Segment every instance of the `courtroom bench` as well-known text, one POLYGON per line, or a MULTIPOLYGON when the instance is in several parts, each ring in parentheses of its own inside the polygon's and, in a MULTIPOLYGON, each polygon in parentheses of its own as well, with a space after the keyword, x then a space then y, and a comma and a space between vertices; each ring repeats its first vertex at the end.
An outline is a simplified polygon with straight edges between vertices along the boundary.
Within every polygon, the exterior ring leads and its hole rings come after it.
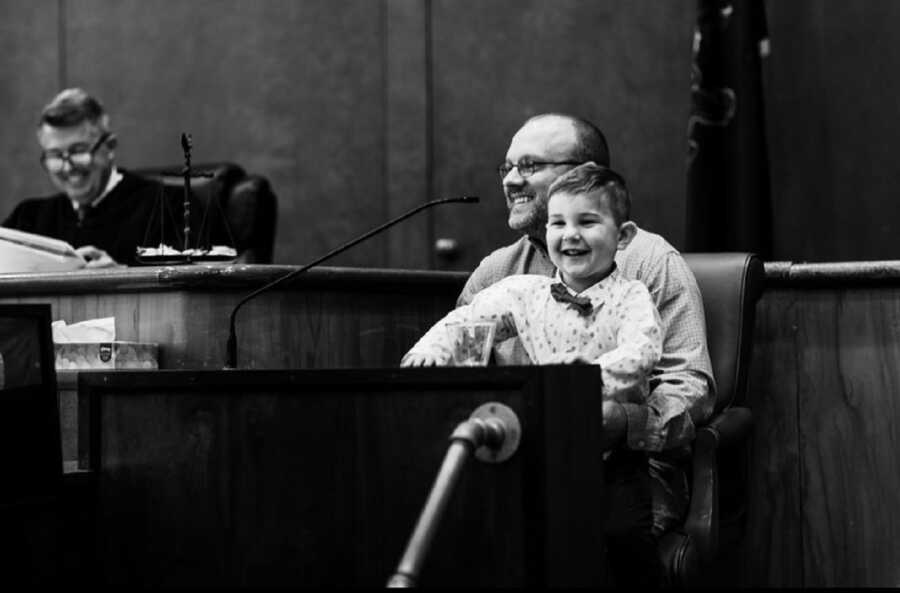
MULTIPOLYGON (((401 357, 416 340, 454 304, 468 274, 450 272, 322 267, 309 271, 246 304, 237 315, 238 369, 330 368, 376 368, 397 366, 401 357)), ((94 318, 115 317, 116 340, 159 343, 161 369, 222 369, 231 311, 243 296, 295 270, 300 266, 220 264, 210 265, 153 266, 41 274, 0 274, 0 302, 48 302, 51 306, 53 319, 63 319, 69 324, 94 318)), ((87 427, 78 421, 76 390, 77 375, 61 373, 59 380, 64 460, 78 460, 78 430, 86 434, 87 427)))
MULTIPOLYGON (((751 445, 749 508, 738 579, 744 586, 892 586, 899 582, 900 515, 889 510, 900 506, 900 467, 896 423, 900 418, 896 396, 900 381, 900 261, 824 263, 767 262, 766 289, 758 305, 748 404, 757 418, 751 445)), ((239 368, 379 368, 395 366, 405 350, 452 305, 467 276, 463 273, 321 268, 249 304, 238 319, 239 368)), ((177 369, 222 369, 230 308, 246 293, 296 268, 289 266, 188 266, 0 277, 0 302, 51 302, 55 317, 73 321, 115 315, 119 339, 158 342, 163 346, 162 367, 177 369)))

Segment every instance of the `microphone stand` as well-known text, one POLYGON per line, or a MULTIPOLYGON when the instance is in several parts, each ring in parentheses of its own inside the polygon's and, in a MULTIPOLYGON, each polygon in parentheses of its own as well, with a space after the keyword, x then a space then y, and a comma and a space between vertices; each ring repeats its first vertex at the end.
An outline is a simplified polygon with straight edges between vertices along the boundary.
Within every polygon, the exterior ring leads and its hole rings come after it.
POLYGON ((434 206, 446 203, 475 203, 479 201, 478 196, 464 196, 435 200, 425 203, 379 226, 331 251, 311 262, 251 292, 238 302, 230 315, 229 335, 226 345, 226 370, 237 368, 237 342, 235 324, 237 312, 247 302, 258 295, 282 283, 339 254, 353 246, 410 217, 422 210, 434 206))
POLYGON ((186 252, 190 246, 190 214, 191 180, 191 157, 192 139, 190 134, 182 133, 181 140, 184 155, 183 182, 183 214, 184 236, 184 243, 183 252, 186 252))

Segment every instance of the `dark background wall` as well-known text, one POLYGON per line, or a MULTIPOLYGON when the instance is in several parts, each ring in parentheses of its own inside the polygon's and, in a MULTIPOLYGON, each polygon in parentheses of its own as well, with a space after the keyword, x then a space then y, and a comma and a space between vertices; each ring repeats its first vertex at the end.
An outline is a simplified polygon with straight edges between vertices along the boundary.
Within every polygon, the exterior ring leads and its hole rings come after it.
MULTIPOLYGON (((0 141, 0 211, 5 215, 20 198, 52 191, 37 162, 34 126, 40 107, 62 87, 80 85, 104 100, 120 138, 118 160, 124 167, 182 163, 178 137, 183 130, 194 135, 194 162, 231 160, 270 179, 279 197, 280 215, 275 258, 280 263, 302 263, 427 199, 466 194, 482 196, 479 206, 444 206, 402 224, 388 237, 377 239, 333 261, 342 265, 470 269, 487 250, 511 241, 495 167, 503 158, 510 136, 526 117, 544 111, 570 111, 594 120, 609 134, 614 164, 631 181, 637 221, 683 247, 685 236, 685 160, 694 2, 581 0, 158 0, 0 0, 0 107, 7 117, 0 141), (457 259, 436 256, 433 246, 438 238, 453 238, 459 246, 457 259)), ((899 129, 893 92, 900 83, 900 5, 888 0, 859 3, 800 0, 788 3, 767 2, 772 53, 764 70, 774 212, 775 259, 811 260, 892 259, 897 202, 892 191, 900 177, 891 160, 899 129)))
POLYGON ((767 1, 772 52, 766 74, 769 150, 773 188, 775 255, 781 259, 822 261, 900 258, 900 200, 896 199, 900 175, 896 158, 900 140, 900 3, 890 0, 870 0, 858 3, 833 0, 807 0, 786 2, 767 1))

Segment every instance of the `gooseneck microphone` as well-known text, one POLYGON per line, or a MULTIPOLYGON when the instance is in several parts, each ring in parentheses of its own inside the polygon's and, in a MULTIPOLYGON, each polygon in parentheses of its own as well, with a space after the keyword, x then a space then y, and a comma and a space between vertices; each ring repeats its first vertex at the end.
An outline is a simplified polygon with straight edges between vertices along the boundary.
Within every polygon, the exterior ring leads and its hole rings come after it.
POLYGON ((230 317, 229 335, 226 346, 226 360, 225 369, 237 369, 237 341, 235 325, 237 313, 242 306, 255 297, 291 279, 317 265, 339 254, 353 246, 383 231, 425 209, 438 205, 448 203, 475 203, 479 201, 479 196, 462 196, 435 200, 425 203, 379 226, 327 253, 313 261, 253 291, 240 300, 233 310, 230 317))

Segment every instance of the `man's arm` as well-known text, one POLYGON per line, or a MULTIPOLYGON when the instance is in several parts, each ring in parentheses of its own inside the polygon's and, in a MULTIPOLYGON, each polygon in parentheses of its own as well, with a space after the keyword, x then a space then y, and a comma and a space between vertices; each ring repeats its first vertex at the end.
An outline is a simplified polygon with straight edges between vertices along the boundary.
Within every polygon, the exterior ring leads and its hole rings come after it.
POLYGON ((23 219, 23 214, 25 210, 24 206, 25 202, 19 202, 0 225, 4 227, 29 232, 33 232, 27 223, 23 219))
POLYGON ((651 392, 646 405, 622 404, 627 420, 627 443, 630 448, 656 451, 683 446, 694 439, 696 424, 708 418, 712 412, 714 401, 714 386, 706 339, 705 320, 702 299, 693 274, 680 254, 672 252, 645 267, 639 279, 647 285, 659 311, 665 333, 662 357, 653 372, 650 382, 651 392))
POLYGON ((624 408, 620 403, 605 399, 602 403, 602 409, 603 443, 602 447, 604 451, 612 449, 624 443, 627 426, 627 416, 624 408))
POLYGON ((483 260, 481 264, 470 274, 456 302, 457 307, 470 304, 475 295, 498 280, 493 278, 483 260))
POLYGON ((555 268, 546 255, 527 238, 523 236, 514 243, 498 249, 484 257, 468 279, 457 301, 457 306, 470 303, 475 294, 495 283, 511 275, 530 274, 553 276, 555 268))

